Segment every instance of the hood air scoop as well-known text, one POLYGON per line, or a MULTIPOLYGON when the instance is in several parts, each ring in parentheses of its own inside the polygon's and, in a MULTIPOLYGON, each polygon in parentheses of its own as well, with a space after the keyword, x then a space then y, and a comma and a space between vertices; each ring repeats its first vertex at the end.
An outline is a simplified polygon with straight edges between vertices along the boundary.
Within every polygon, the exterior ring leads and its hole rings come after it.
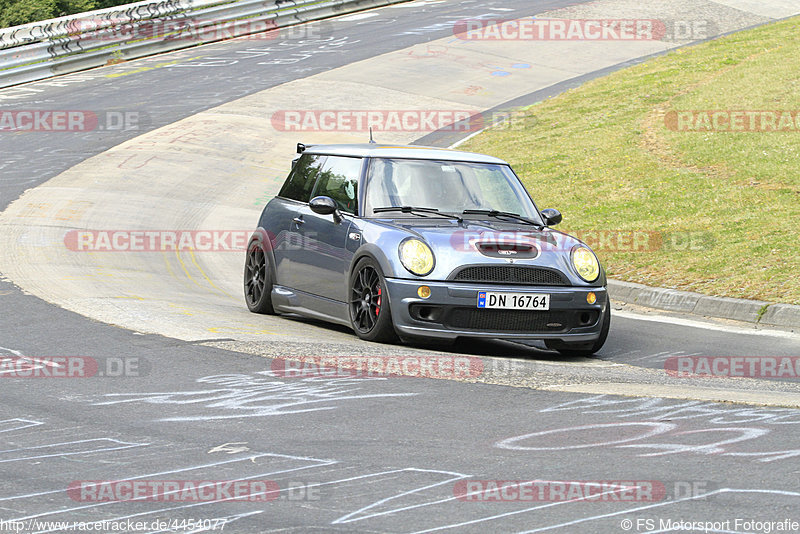
POLYGON ((477 250, 487 257, 517 259, 535 259, 539 254, 539 249, 533 245, 528 243, 502 242, 481 242, 476 244, 477 250))

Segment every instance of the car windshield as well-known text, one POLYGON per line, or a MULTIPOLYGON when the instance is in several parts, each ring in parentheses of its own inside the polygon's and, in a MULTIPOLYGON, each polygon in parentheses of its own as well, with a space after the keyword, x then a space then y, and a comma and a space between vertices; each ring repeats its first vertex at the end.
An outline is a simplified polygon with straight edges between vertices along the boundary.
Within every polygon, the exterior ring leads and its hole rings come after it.
MULTIPOLYGON (((443 213, 461 214, 466 210, 482 210, 514 213, 541 224, 541 219, 527 193, 515 175, 507 165, 433 160, 373 158, 368 171, 365 212, 365 216, 386 216, 385 212, 375 212, 375 208, 399 207, 403 206, 435 209, 443 213)), ((472 214, 468 217, 476 217, 481 215, 472 214)))

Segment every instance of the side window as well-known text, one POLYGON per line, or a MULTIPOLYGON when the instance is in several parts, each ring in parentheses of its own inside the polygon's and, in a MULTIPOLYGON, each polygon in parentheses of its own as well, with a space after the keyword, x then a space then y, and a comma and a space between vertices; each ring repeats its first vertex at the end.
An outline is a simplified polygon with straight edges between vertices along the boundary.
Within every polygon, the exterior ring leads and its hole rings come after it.
POLYGON ((311 197, 311 192, 320 170, 322 166, 327 158, 325 156, 309 154, 303 154, 298 160, 279 193, 278 196, 307 203, 311 197))
POLYGON ((341 211, 353 214, 357 213, 358 183, 361 172, 362 158, 335 156, 328 156, 326 161, 322 168, 312 196, 328 196, 335 201, 341 211))

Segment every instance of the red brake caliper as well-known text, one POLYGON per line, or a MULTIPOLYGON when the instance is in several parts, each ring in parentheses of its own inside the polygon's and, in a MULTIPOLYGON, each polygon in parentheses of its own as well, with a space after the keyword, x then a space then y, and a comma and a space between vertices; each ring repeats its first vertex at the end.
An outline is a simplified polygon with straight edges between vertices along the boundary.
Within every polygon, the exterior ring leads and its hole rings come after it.
POLYGON ((379 315, 380 311, 382 297, 381 296, 381 289, 379 286, 377 291, 378 297, 376 303, 376 311, 375 309, 376 318, 379 315))

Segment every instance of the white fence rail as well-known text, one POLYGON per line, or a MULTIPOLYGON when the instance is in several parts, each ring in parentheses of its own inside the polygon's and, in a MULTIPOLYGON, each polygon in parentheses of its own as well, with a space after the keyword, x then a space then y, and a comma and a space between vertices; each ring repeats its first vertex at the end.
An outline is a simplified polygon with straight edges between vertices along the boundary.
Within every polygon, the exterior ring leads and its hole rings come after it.
POLYGON ((401 0, 151 0, 8 28, 0 29, 0 88, 104 65, 114 61, 130 59, 245 35, 255 34, 301 23, 374 7, 409 1, 401 0))

